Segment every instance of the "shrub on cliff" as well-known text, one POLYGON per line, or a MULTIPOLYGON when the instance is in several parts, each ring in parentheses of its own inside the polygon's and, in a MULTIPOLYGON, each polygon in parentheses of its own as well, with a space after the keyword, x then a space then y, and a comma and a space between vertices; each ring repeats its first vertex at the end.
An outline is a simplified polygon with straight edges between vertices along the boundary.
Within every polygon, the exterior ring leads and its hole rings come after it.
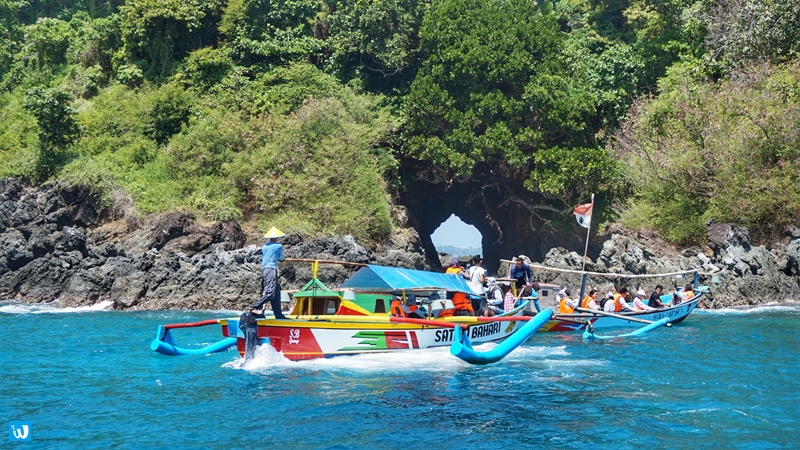
POLYGON ((791 224, 800 222, 800 145, 800 61, 783 67, 757 66, 736 73, 729 79, 716 83, 694 80, 684 72, 676 71, 662 82, 662 95, 636 104, 631 117, 618 133, 615 149, 620 160, 627 164, 630 181, 638 187, 640 195, 634 200, 624 218, 631 225, 649 225, 674 242, 701 243, 705 235, 704 223, 708 219, 739 224, 748 228, 755 239, 762 240, 777 237, 791 224))

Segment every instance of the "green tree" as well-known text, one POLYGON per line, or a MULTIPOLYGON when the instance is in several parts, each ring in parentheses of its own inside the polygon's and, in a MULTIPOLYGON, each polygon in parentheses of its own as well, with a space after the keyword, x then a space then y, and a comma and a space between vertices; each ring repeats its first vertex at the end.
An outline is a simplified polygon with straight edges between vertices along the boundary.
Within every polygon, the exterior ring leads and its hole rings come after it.
POLYGON ((756 241, 780 236, 787 226, 800 220, 800 192, 797 188, 800 177, 800 135, 796 132, 800 114, 800 61, 781 69, 765 66, 737 72, 734 78, 716 83, 694 79, 684 71, 675 70, 670 73, 670 82, 659 97, 637 103, 634 113, 619 131, 615 148, 618 157, 628 168, 627 174, 640 193, 627 216, 642 225, 649 225, 674 242, 698 244, 705 236, 704 222, 709 219, 735 223, 748 227, 756 241), (635 214, 637 209, 646 212, 642 215, 635 214))
POLYGON ((275 1, 265 0, 230 0, 226 6, 220 22, 219 29, 225 36, 225 42, 232 50, 237 58, 245 65, 261 64, 276 65, 298 60, 302 58, 318 58, 325 45, 322 39, 326 36, 319 27, 318 14, 324 10, 324 5, 318 0, 275 1))
POLYGON ((573 177, 547 178, 542 168, 567 173, 571 167, 560 165, 560 160, 539 152, 553 148, 574 153, 577 160, 594 159, 604 151, 596 152, 597 144, 591 118, 595 113, 595 99, 584 83, 570 76, 564 57, 565 41, 553 14, 544 14, 532 2, 521 0, 502 2, 479 0, 447 0, 433 4, 424 21, 420 33, 423 62, 404 104, 404 122, 405 151, 413 157, 429 161, 457 176, 468 177, 476 170, 487 171, 484 161, 491 166, 508 164, 529 179, 525 185, 569 204, 578 184, 571 185, 573 177))
POLYGON ((79 128, 75 120, 76 111, 70 106, 71 96, 59 90, 35 88, 26 92, 23 106, 34 115, 39 126, 38 134, 40 151, 37 160, 37 175, 40 180, 46 179, 53 175, 65 161, 67 146, 79 136, 79 128))
POLYGON ((221 6, 218 0, 132 0, 120 7, 120 23, 124 45, 123 50, 128 62, 140 66, 146 78, 154 80, 162 80, 170 75, 180 60, 193 50, 216 43, 217 12, 221 6))
POLYGON ((355 78, 362 80, 368 89, 388 94, 397 93, 392 91, 398 89, 404 94, 418 67, 419 31, 422 21, 423 13, 430 7, 430 1, 388 0, 346 0, 337 2, 328 20, 330 24, 328 40, 332 53, 327 67, 335 72, 340 79, 347 80, 355 78))
POLYGON ((776 63, 789 61, 797 57, 800 52, 800 3, 793 0, 773 0, 768 2, 756 0, 723 0, 714 3, 705 13, 704 20, 710 30, 706 42, 712 50, 714 56, 719 57, 726 66, 735 69, 744 61, 755 62, 766 60, 776 63))
POLYGON ((195 99, 191 93, 176 85, 170 83, 162 86, 152 94, 151 99, 150 119, 147 129, 147 134, 160 145, 165 145, 171 137, 181 131, 182 127, 188 123, 195 99))

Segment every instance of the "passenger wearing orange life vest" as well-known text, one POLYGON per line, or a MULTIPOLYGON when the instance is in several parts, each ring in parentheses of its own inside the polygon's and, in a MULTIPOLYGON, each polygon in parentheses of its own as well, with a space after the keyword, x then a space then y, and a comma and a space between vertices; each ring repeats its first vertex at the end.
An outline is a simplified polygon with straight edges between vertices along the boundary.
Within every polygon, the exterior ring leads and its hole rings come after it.
POLYGON ((599 306, 596 301, 597 297, 597 289, 591 289, 588 295, 582 300, 581 307, 585 309, 600 310, 599 306))
POLYGON ((686 284, 682 290, 677 293, 678 299, 677 303, 680 303, 691 300, 695 296, 692 290, 692 284, 686 284))
POLYGON ((412 294, 406 300, 405 305, 401 298, 397 296, 392 300, 390 309, 392 316, 396 317, 419 318, 425 318, 425 314, 424 310, 418 307, 416 303, 416 299, 412 294))
POLYGON ((565 314, 569 314, 573 313, 577 303, 570 298, 571 293, 569 289, 566 288, 558 293, 559 298, 558 302, 559 308, 559 313, 565 314))
POLYGON ((452 300, 455 308, 453 315, 458 316, 471 316, 475 315, 470 298, 466 293, 460 292, 456 292, 453 296, 452 300))
POLYGON ((390 310, 393 317, 406 317, 406 311, 408 308, 404 305, 402 300, 399 296, 395 296, 391 302, 390 310))
POLYGON ((626 298, 628 291, 627 287, 623 287, 614 295, 613 300, 614 308, 614 312, 630 312, 634 309, 627 303, 626 298))
POLYGON ((459 258, 452 258, 450 266, 446 269, 445 274, 457 274, 462 276, 467 279, 469 279, 469 275, 464 269, 461 265, 459 258))

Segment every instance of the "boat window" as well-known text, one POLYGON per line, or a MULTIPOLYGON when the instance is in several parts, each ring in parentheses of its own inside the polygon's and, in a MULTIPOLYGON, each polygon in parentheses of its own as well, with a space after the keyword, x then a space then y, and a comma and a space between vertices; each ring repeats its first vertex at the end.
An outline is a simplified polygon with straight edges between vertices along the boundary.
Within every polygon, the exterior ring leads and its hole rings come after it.
POLYGON ((384 300, 385 299, 379 298, 375 300, 374 314, 375 313, 386 313, 386 306, 384 300))
POLYGON ((328 299, 326 302, 326 314, 331 315, 335 314, 337 310, 337 301, 333 299, 328 299))
POLYGON ((321 298, 317 297, 318 298, 309 298, 310 307, 309 310, 309 315, 331 315, 336 313, 339 307, 340 298, 334 297, 321 298))

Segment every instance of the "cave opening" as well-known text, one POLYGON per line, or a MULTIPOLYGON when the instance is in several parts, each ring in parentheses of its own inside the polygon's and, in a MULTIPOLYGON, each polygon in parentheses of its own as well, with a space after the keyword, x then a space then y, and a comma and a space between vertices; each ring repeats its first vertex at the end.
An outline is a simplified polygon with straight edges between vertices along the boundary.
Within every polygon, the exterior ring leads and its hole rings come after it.
POLYGON ((476 254, 483 255, 482 233, 474 226, 465 222, 455 214, 451 214, 448 219, 441 223, 431 235, 431 240, 438 253, 446 253, 454 257, 462 257, 476 255, 476 254))

